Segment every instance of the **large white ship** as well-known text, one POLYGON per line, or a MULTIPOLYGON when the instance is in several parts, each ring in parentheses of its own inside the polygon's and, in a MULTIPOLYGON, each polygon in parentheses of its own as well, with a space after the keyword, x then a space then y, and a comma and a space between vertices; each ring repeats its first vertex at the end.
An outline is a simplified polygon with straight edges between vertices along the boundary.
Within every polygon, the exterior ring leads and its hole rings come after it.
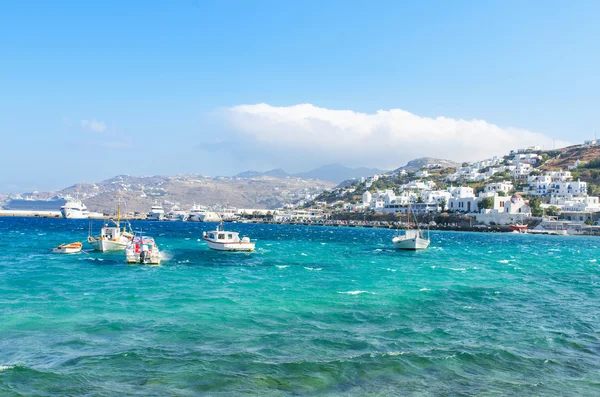
POLYGON ((212 211, 208 211, 205 207, 194 205, 189 212, 188 221, 197 222, 220 222, 221 218, 218 213, 212 211))
POLYGON ((89 218, 90 214, 87 208, 83 202, 77 199, 67 198, 67 202, 61 207, 60 211, 63 217, 69 219, 85 219, 89 218))
POLYGON ((160 221, 165 219, 165 212, 162 206, 158 204, 153 204, 147 216, 148 221, 149 220, 153 220, 160 221))

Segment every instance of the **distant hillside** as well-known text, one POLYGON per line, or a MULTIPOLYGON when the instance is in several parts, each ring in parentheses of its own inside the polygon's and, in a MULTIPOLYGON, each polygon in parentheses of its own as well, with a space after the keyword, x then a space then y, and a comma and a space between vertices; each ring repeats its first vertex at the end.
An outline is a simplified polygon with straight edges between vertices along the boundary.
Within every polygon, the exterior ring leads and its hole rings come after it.
POLYGON ((152 176, 141 177, 125 175, 121 175, 104 181, 91 184, 87 183, 76 184, 57 192, 40 192, 27 195, 30 199, 46 199, 55 194, 61 197, 68 195, 80 198, 91 210, 111 213, 115 210, 118 192, 125 203, 124 210, 129 211, 147 212, 153 203, 161 203, 167 212, 175 205, 186 210, 194 204, 209 206, 228 206, 240 208, 277 208, 288 203, 296 203, 314 196, 325 190, 333 187, 334 183, 325 181, 309 180, 293 177, 280 178, 269 176, 242 179, 238 178, 222 177, 213 178, 196 175, 152 176))
POLYGON ((281 169, 275 169, 263 172, 251 170, 239 173, 233 176, 233 178, 255 178, 265 176, 273 177, 278 178, 285 178, 291 176, 291 175, 281 169))
POLYGON ((577 160, 588 163, 592 160, 599 159, 600 157, 600 146, 590 146, 576 145, 558 149, 541 152, 547 155, 547 161, 539 168, 542 170, 557 170, 561 169, 566 170, 568 166, 572 166, 577 160))
POLYGON ((281 169, 276 169, 264 172, 254 171, 247 171, 237 174, 232 178, 254 178, 266 176, 280 178, 292 177, 306 179, 312 179, 337 183, 350 179, 370 176, 375 174, 379 174, 387 172, 379 169, 362 167, 356 168, 351 168, 338 164, 329 164, 310 171, 293 174, 289 174, 281 169))
POLYGON ((404 170, 407 171, 416 171, 426 167, 429 165, 439 165, 443 168, 455 168, 460 166, 461 164, 454 162, 454 161, 436 158, 424 157, 416 159, 410 161, 404 166, 398 168, 394 171, 396 172, 404 170))
POLYGON ((355 168, 351 168, 338 164, 329 164, 307 172, 295 174, 294 176, 309 179, 316 179, 338 183, 340 183, 346 180, 355 178, 366 177, 376 174, 380 174, 388 172, 380 169, 363 167, 355 168))

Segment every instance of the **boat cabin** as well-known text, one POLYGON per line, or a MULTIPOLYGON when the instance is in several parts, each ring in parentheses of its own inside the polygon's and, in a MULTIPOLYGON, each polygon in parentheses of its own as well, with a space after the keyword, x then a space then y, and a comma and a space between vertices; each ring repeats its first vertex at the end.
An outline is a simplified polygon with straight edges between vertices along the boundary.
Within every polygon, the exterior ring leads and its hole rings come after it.
POLYGON ((204 237, 211 240, 222 242, 238 242, 240 241, 239 234, 236 232, 214 231, 210 231, 212 232, 206 233, 206 231, 204 237))

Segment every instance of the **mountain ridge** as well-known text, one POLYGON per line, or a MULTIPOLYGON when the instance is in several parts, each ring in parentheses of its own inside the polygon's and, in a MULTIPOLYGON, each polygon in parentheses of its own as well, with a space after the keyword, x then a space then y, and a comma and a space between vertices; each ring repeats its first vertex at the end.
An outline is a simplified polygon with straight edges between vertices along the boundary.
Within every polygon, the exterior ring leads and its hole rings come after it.
POLYGON ((279 168, 263 172, 252 170, 244 171, 233 176, 233 178, 255 178, 263 176, 281 178, 296 178, 316 180, 339 183, 349 179, 354 179, 362 177, 367 177, 376 174, 386 173, 387 171, 375 168, 363 167, 351 168, 338 163, 324 165, 309 171, 291 174, 279 168))

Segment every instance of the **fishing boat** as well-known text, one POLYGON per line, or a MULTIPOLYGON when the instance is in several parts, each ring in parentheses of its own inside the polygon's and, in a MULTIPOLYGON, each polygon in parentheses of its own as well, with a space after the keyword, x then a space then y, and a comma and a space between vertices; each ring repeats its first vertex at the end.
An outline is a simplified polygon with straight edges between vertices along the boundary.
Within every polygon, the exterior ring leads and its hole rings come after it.
POLYGON ((99 236, 92 236, 91 223, 90 224, 88 235, 88 242, 94 249, 94 250, 102 252, 124 250, 133 237, 133 234, 130 227, 128 232, 127 227, 121 228, 120 194, 117 209, 117 220, 110 219, 102 228, 99 236))
POLYGON ((62 244, 52 249, 54 253, 67 254, 72 254, 81 252, 82 248, 82 243, 80 242, 72 242, 74 243, 66 244, 62 244))
POLYGON ((125 250, 127 263, 134 263, 155 265, 159 265, 161 261, 161 254, 153 238, 148 236, 136 235, 128 245, 125 250))
POLYGON ((238 232, 224 231, 223 228, 223 223, 221 222, 214 231, 204 232, 202 237, 210 249, 221 251, 253 251, 255 248, 255 242, 251 242, 249 237, 244 237, 240 238, 238 232))
POLYGON ((426 239, 423 232, 419 227, 418 222, 416 223, 417 229, 411 229, 410 216, 410 203, 408 209, 407 229, 405 230, 403 234, 398 234, 393 237, 392 241, 396 249, 409 250, 419 250, 428 248, 430 244, 430 238, 428 234, 426 239))
MULTIPOLYGON (((519 220, 518 218, 515 223, 509 225, 509 227, 513 232, 522 233, 527 233, 528 225, 529 224, 524 223, 523 220, 523 215, 521 215, 519 220)), ((521 197, 520 195, 514 195, 511 199, 511 201, 515 200, 521 197)))
POLYGON ((522 224, 517 222, 517 223, 509 225, 510 229, 516 232, 521 233, 526 233, 527 231, 528 225, 526 224, 522 224))

